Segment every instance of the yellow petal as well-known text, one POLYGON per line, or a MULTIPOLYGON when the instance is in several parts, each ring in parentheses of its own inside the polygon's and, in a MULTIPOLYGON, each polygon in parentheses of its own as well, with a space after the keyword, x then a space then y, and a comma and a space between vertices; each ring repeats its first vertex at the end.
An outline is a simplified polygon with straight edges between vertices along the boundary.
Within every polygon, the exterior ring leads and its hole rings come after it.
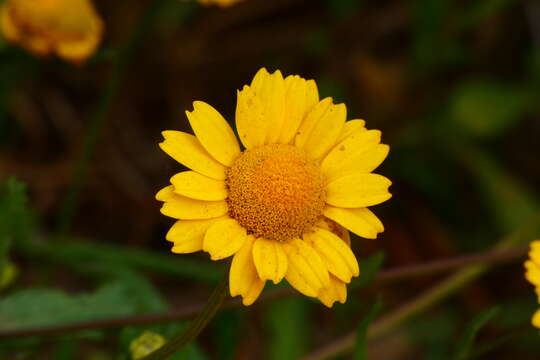
POLYGON ((534 285, 539 286, 540 286, 540 266, 535 262, 531 260, 527 260, 524 264, 524 265, 526 269, 525 277, 528 281, 534 285))
POLYGON ((180 220, 175 223, 168 232, 166 236, 167 240, 174 243, 172 250, 173 253, 190 253, 202 250, 204 236, 209 227, 214 223, 223 219, 223 217, 218 218, 201 220, 180 220))
POLYGON ((285 100, 285 120, 281 129, 281 133, 277 141, 278 143, 287 144, 292 142, 303 120, 306 116, 313 108, 317 104, 319 100, 318 90, 316 84, 313 80, 306 80, 297 75, 292 75, 285 78, 285 87, 286 91, 285 100))
POLYGON ((297 132, 295 143, 298 147, 305 149, 308 154, 314 159, 320 159, 334 146, 341 133, 344 124, 346 119, 346 108, 344 104, 340 104, 334 105, 331 98, 327 98, 319 102, 307 116, 297 132))
POLYGON ((285 278, 293 287, 306 296, 316 297, 320 289, 329 284, 329 274, 323 261, 315 250, 303 240, 298 239, 294 239, 282 244, 287 255, 288 261, 288 266, 285 278))
POLYGON ((61 41, 56 44, 56 51, 58 55, 66 60, 76 63, 82 63, 92 55, 96 50, 101 40, 103 31, 103 22, 94 11, 89 9, 89 13, 94 14, 88 18, 89 25, 85 32, 85 36, 77 40, 61 41))
POLYGON ((45 57, 49 55, 53 50, 52 45, 53 45, 49 39, 38 34, 26 37, 21 39, 21 45, 30 52, 35 55, 41 57, 45 57))
POLYGON ((0 8, 0 27, 2 31, 3 36, 8 40, 13 41, 17 41, 20 37, 20 33, 16 25, 13 21, 10 15, 9 5, 2 4, 0 8))
POLYGON ((193 171, 186 171, 174 175, 170 180, 174 186, 174 190, 177 194, 194 199, 201 200, 214 201, 225 200, 227 197, 227 192, 224 180, 215 180, 193 171))
POLYGON ((84 39, 77 41, 67 41, 61 42, 56 45, 56 53, 62 58, 69 61, 76 63, 81 63, 88 59, 95 51, 101 39, 99 34, 93 34, 90 36, 88 36, 84 39))
POLYGON ((259 278, 253 261, 252 250, 254 240, 252 236, 248 236, 240 250, 234 255, 230 269, 229 276, 230 293, 232 297, 239 295, 242 296, 243 304, 247 306, 251 305, 258 297, 263 290, 265 282, 259 278))
POLYGON ((323 214, 357 235, 364 238, 373 239, 377 239, 377 234, 384 231, 383 223, 367 208, 356 208, 352 209, 344 208, 338 208, 331 206, 326 206, 324 210, 323 214))
POLYGON ((208 219, 222 216, 227 214, 228 209, 226 201, 205 201, 192 199, 179 195, 175 194, 172 198, 167 199, 160 210, 162 214, 176 219, 187 220, 208 219))
POLYGON ((367 129, 365 129, 365 121, 361 119, 355 119, 347 121, 346 121, 342 129, 342 131, 337 141, 337 143, 341 142, 342 141, 346 138, 353 134, 359 131, 367 131, 367 129))
POLYGON ((349 231, 345 228, 336 222, 326 217, 321 217, 315 224, 315 226, 329 231, 336 235, 342 240, 350 247, 351 244, 349 231))
POLYGON ((529 255, 530 259, 540 266, 540 241, 537 240, 530 243, 530 248, 529 255))
POLYGON ((330 281, 329 285, 323 288, 319 292, 318 297, 321 302, 327 307, 331 308, 336 301, 341 303, 345 303, 347 298, 347 291, 346 284, 332 275, 330 275, 330 281))
POLYGON ((155 195, 156 200, 164 202, 168 201, 175 198, 176 195, 174 191, 174 186, 170 185, 158 191, 159 192, 155 195))
POLYGON ((536 311, 532 318, 532 323, 535 327, 540 328, 540 309, 536 311))
POLYGON ((233 219, 224 219, 213 224, 206 232, 203 242, 203 250, 211 255, 211 260, 220 260, 235 254, 243 245, 247 237, 246 229, 239 225, 237 221, 233 219))
POLYGON ((390 180, 378 174, 374 174, 354 173, 354 174, 342 177, 327 184, 327 197, 326 202, 331 205, 338 207, 352 208, 372 206, 383 202, 389 199, 392 195, 388 192, 388 188, 391 184, 390 180))
POLYGON ((339 178, 345 176, 355 173, 368 173, 372 171, 381 164, 388 154, 389 149, 388 145, 380 144, 380 131, 376 130, 364 131, 361 130, 354 133, 338 144, 330 151, 321 164, 321 170, 325 175, 329 182, 339 178))
POLYGON ((236 113, 236 124, 240 139, 247 149, 270 143, 275 143, 280 135, 283 124, 285 120, 285 83, 280 71, 269 74, 266 69, 262 68, 256 74, 250 86, 246 86, 238 93, 238 97, 236 113))
POLYGON ((320 118, 324 116, 328 111, 333 104, 332 98, 327 97, 322 100, 314 106, 312 110, 308 113, 306 117, 302 123, 296 134, 295 141, 295 145, 299 147, 303 147, 307 142, 311 133, 315 127, 320 118))
POLYGON ((267 125, 265 121, 264 112, 264 105, 254 91, 249 86, 245 85, 242 90, 237 92, 237 104, 235 117, 236 119, 236 126, 240 140, 245 147, 249 149, 261 146, 265 143, 267 125))
POLYGON ((304 237, 320 255, 324 262, 329 272, 344 282, 349 283, 351 279, 351 277, 359 275, 359 267, 356 258, 350 248, 341 238, 327 230, 319 228, 314 228, 312 232, 306 233, 304 237))
POLYGON ((285 85, 283 77, 280 71, 278 70, 266 77, 266 79, 259 84, 252 84, 252 86, 264 105, 264 115, 267 126, 265 141, 265 144, 269 144, 277 142, 284 124, 287 119, 285 117, 285 85))
POLYGON ((212 178, 220 180, 224 180, 226 176, 225 173, 225 167, 210 156, 200 143, 196 137, 190 134, 178 131, 165 131, 161 133, 166 140, 159 144, 162 150, 174 159, 185 166, 195 171, 212 178))
POLYGON ((240 152, 239 144, 233 131, 227 122, 218 111, 211 106, 201 101, 196 101, 193 103, 194 109, 192 112, 186 111, 186 115, 197 138, 210 155, 212 155, 217 161, 226 166, 230 166, 238 156, 240 152))
POLYGON ((276 284, 282 280, 286 272, 288 263, 286 255, 280 242, 273 240, 269 240, 261 238, 255 240, 253 247, 253 259, 260 279, 265 280, 271 280, 276 284))

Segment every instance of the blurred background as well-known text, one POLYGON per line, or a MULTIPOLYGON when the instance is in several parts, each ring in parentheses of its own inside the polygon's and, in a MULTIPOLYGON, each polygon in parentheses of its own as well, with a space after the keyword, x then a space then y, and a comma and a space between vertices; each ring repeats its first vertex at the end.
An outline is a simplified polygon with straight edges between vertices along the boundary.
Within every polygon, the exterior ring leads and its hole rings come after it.
MULTIPOLYGON (((353 238, 353 249, 371 271, 427 262, 488 250, 506 235, 528 226, 540 209, 540 3, 533 0, 421 0, 399 1, 331 0, 246 0, 230 8, 204 7, 195 2, 167 0, 125 2, 98 0, 94 3, 105 24, 105 37, 97 53, 85 65, 75 66, 56 58, 39 59, 5 41, 0 42, 0 211, 0 264, 5 265, 0 287, 0 331, 147 314, 186 311, 204 302, 229 264, 210 262, 206 254, 174 255, 164 237, 173 221, 161 215, 154 195, 181 168, 157 147, 163 129, 191 130, 184 113, 195 99, 210 103, 233 124, 237 91, 262 67, 317 80, 321 94, 347 104, 349 119, 364 118, 369 129, 380 129, 392 152, 377 172, 393 180, 393 199, 373 209, 387 228, 377 240, 353 238)), ((195 343, 178 355, 178 359, 297 359, 355 330, 379 295, 384 305, 381 314, 391 311, 444 278, 443 274, 368 283, 350 290, 348 303, 329 309, 304 297, 286 297, 223 310, 195 343)), ((540 359, 540 340, 529 320, 539 305, 533 289, 523 278, 523 258, 497 268, 368 346, 368 359, 451 359, 458 341, 476 315, 497 305, 499 312, 477 335, 474 359, 540 359)), ((0 338, 0 359, 129 359, 129 343, 147 329, 167 337, 180 331, 185 322, 71 331, 60 335, 0 338)), ((523 239, 524 244, 540 235, 533 231, 523 239)))

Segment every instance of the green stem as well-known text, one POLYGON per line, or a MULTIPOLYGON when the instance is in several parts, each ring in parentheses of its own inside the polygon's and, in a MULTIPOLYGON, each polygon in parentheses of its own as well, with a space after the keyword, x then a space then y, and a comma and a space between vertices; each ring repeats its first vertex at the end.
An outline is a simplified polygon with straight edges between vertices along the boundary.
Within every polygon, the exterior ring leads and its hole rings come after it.
POLYGON ((402 306, 395 311, 377 321, 370 329, 367 337, 373 339, 386 335, 393 329, 415 315, 420 313, 435 304, 454 293, 486 272, 489 267, 485 265, 478 265, 468 267, 448 277, 438 284, 411 301, 402 306))
MULTIPOLYGON (((211 264, 175 257, 174 261, 170 257, 137 250, 125 249, 107 246, 99 249, 87 248, 90 244, 68 245, 68 243, 48 244, 45 248, 43 243, 32 242, 31 244, 25 244, 25 249, 17 248, 20 254, 24 250, 24 256, 29 255, 42 265, 44 260, 56 265, 60 264, 65 265, 85 276, 92 274, 88 267, 88 263, 112 263, 125 265, 140 270, 147 270, 169 275, 180 276, 205 281, 218 282, 224 272, 218 268, 210 267, 211 264), (108 255, 114 248, 114 254, 108 255), (82 263, 86 265, 84 267, 77 265, 82 263)), ((186 307, 165 313, 98 319, 75 323, 60 324, 42 327, 0 331, 0 339, 28 337, 33 336, 52 336, 92 329, 107 329, 123 327, 167 323, 193 318, 203 309, 204 305, 186 307)), ((526 251, 520 246, 518 251, 511 249, 495 252, 491 251, 475 256, 466 256, 455 258, 451 261, 447 260, 442 260, 422 265, 425 269, 421 271, 410 271, 412 266, 408 266, 381 271, 375 280, 376 284, 399 280, 403 280, 420 276, 436 274, 440 271, 447 271, 466 266, 485 264, 494 265, 511 261, 525 257, 526 251), (403 276, 398 275, 403 272, 403 276)), ((286 297, 299 296, 299 293, 288 287, 265 292, 258 301, 267 302, 286 297)), ((223 306, 228 307, 241 307, 241 301, 230 299, 223 306)), ((117 271, 108 267, 106 271, 117 271)))
POLYGON ((117 95, 126 67, 133 57, 135 51, 149 32, 149 30, 158 12, 159 6, 164 2, 160 0, 155 0, 153 4, 145 13, 129 41, 117 52, 113 58, 113 67, 110 79, 106 86, 94 112, 91 117, 88 128, 85 134, 81 156, 77 162, 72 181, 65 198, 59 215, 57 229, 59 234, 65 233, 69 230, 73 217, 77 210, 81 190, 84 186, 90 164, 103 127, 111 106, 117 95))
MULTIPOLYGON (((413 316, 420 313, 435 304, 449 296, 486 273, 492 266, 485 264, 479 264, 466 267, 445 279, 419 296, 373 324, 368 335, 371 338, 377 338, 384 335, 413 316)), ((507 249, 522 243, 527 233, 534 231, 537 227, 540 220, 540 216, 538 215, 532 218, 531 222, 527 224, 521 229, 499 241, 494 247, 494 250, 502 250, 507 249)))
POLYGON ((213 318, 221 306, 228 292, 228 276, 224 276, 216 288, 215 288, 208 301, 201 313, 193 320, 187 330, 173 338, 160 348, 139 360, 160 360, 165 359, 177 352, 185 346, 192 342, 200 334, 213 318))

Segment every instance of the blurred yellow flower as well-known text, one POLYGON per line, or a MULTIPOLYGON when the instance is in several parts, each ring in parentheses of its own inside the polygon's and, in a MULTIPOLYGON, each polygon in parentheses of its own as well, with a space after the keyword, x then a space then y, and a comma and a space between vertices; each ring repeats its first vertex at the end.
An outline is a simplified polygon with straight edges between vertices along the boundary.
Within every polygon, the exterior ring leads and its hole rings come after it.
POLYGON ((101 39, 103 31, 103 25, 102 21, 89 0, 7 0, 0 8, 0 27, 5 38, 10 41, 18 44, 26 49, 34 55, 43 57, 55 54, 69 62, 82 63, 94 53, 101 39))
POLYGON ((8 287, 13 283, 19 272, 17 267, 13 263, 9 262, 2 268, 4 269, 0 269, 0 291, 8 287))
POLYGON ((196 136, 178 131, 163 131, 164 141, 159 145, 168 155, 192 170, 178 173, 171 178, 171 184, 157 193, 156 198, 164 203, 160 212, 177 220, 165 237, 173 243, 172 253, 189 253, 202 250, 208 252, 214 261, 234 255, 229 274, 231 296, 242 296, 244 305, 250 305, 257 299, 267 280, 278 283, 284 278, 303 295, 319 298, 329 308, 335 301, 346 302, 346 284, 359 274, 359 266, 350 246, 339 233, 342 226, 362 237, 374 239, 384 229, 382 223, 367 207, 386 201, 391 197, 388 188, 391 182, 383 176, 371 173, 387 156, 390 147, 380 143, 381 131, 365 129, 363 120, 346 121, 346 105, 334 104, 331 98, 320 100, 316 83, 296 75, 283 78, 280 70, 271 74, 261 68, 250 84, 237 93, 236 126, 240 139, 246 150, 242 151, 233 130, 219 112, 204 102, 194 101, 194 110, 186 114, 196 136))
POLYGON ((198 0, 200 4, 207 6, 210 5, 216 5, 224 7, 226 7, 234 5, 244 0, 198 0))
POLYGON ((148 355, 164 345, 166 341, 164 337, 159 334, 150 331, 146 331, 137 338, 131 342, 130 346, 130 350, 133 360, 137 360, 142 358, 148 355))
MULTIPOLYGON (((525 276, 528 281, 535 286, 536 294, 537 294, 539 303, 540 303, 540 240, 536 240, 538 241, 534 241, 530 244, 529 259, 524 263, 526 270, 525 276)), ((540 308, 533 316, 532 320, 532 324, 536 327, 540 328, 540 308)))

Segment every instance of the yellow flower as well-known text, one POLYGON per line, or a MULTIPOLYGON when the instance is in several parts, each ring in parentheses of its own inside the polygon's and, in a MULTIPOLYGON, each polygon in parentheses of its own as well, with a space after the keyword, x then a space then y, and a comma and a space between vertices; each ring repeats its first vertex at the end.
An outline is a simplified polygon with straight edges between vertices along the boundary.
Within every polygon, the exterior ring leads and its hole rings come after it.
POLYGON ((178 220, 166 235, 167 240, 173 242, 172 253, 189 253, 202 250, 209 253, 212 260, 220 260, 234 255, 229 274, 231 296, 242 295, 244 305, 250 305, 257 299, 267 280, 278 283, 284 278, 303 295, 318 298, 330 308, 335 301, 346 302, 346 284, 359 274, 359 266, 349 244, 339 236, 340 228, 336 223, 364 238, 375 238, 383 229, 382 223, 367 207, 386 201, 391 197, 388 188, 391 182, 383 176, 371 173, 387 156, 390 147, 380 143, 381 131, 365 129, 363 120, 346 121, 346 108, 344 104, 333 104, 331 97, 320 100, 315 82, 295 75, 283 78, 279 70, 271 74, 262 68, 255 76, 251 84, 237 93, 236 125, 240 139, 246 150, 242 151, 233 131, 219 112, 204 102, 194 101, 194 110, 186 114, 196 136, 177 131, 164 131, 161 149, 191 170, 178 173, 171 178, 171 184, 157 193, 156 198, 164 203, 160 212, 178 220))
MULTIPOLYGON (((525 277, 529 282, 535 286, 538 299, 540 304, 540 240, 536 240, 538 241, 534 241, 530 244, 529 259, 524 263, 526 270, 525 277)), ((533 316, 532 323, 535 327, 540 328, 540 308, 533 316)))
POLYGON ((150 331, 146 331, 141 335, 132 341, 129 348, 132 356, 132 360, 137 360, 143 358, 156 350, 164 345, 166 342, 165 338, 159 334, 150 331))
POLYGON ((200 4, 207 6, 210 5, 217 5, 222 7, 226 7, 234 5, 239 2, 244 0, 198 0, 200 4))
POLYGON ((75 63, 82 63, 94 53, 102 37, 103 27, 102 21, 89 0, 7 0, 0 8, 0 27, 5 38, 10 41, 18 44, 26 49, 34 55, 43 57, 55 54, 67 61, 75 63))

